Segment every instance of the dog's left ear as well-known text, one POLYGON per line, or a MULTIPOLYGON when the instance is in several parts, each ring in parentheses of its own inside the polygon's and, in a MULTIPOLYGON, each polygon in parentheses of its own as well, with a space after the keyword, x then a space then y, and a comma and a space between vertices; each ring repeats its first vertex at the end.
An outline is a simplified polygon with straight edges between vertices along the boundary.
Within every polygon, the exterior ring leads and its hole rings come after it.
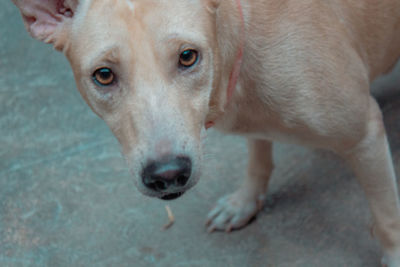
POLYGON ((73 17, 79 4, 79 0, 12 0, 19 9, 22 15, 26 29, 31 35, 33 37, 44 42, 53 44, 57 50, 63 50, 67 43, 73 17))

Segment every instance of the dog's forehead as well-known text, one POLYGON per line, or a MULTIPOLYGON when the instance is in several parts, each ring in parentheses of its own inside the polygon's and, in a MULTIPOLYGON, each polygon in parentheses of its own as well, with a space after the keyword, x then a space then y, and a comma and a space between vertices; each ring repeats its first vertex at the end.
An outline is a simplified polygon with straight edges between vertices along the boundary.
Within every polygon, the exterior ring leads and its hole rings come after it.
POLYGON ((135 49, 141 47, 154 46, 154 48, 165 45, 169 39, 182 39, 204 44, 206 41, 206 35, 201 34, 206 32, 204 27, 206 19, 199 19, 202 12, 206 12, 200 1, 164 0, 88 0, 82 3, 80 11, 74 24, 73 36, 73 40, 75 58, 80 61, 84 58, 91 60, 96 55, 116 45, 125 51, 135 49))
POLYGON ((113 27, 117 25, 125 24, 130 27, 147 27, 153 29, 165 28, 167 26, 172 24, 176 26, 180 25, 188 27, 195 27, 203 22, 199 17, 199 13, 205 11, 200 1, 165 0, 91 0, 83 5, 84 6, 80 21, 86 24, 91 25, 96 27, 99 23, 104 27, 106 26, 113 27))
POLYGON ((153 39, 158 40, 164 39, 169 35, 200 35, 207 21, 201 13, 206 11, 200 1, 163 0, 88 0, 82 2, 79 13, 73 27, 73 37, 79 42, 89 42, 92 44, 94 39, 100 42, 111 39, 114 37, 122 41, 131 38, 138 40, 144 40, 140 35, 144 33, 153 39))

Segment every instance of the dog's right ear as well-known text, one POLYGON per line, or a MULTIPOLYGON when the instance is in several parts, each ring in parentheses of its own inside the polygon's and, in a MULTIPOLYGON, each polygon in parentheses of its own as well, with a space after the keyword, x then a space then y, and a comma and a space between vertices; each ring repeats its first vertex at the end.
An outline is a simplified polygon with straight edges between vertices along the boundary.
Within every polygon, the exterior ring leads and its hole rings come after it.
POLYGON ((12 0, 19 9, 22 15, 26 29, 31 35, 33 37, 44 42, 53 44, 57 50, 63 50, 67 44, 73 17, 79 3, 79 0, 12 0))

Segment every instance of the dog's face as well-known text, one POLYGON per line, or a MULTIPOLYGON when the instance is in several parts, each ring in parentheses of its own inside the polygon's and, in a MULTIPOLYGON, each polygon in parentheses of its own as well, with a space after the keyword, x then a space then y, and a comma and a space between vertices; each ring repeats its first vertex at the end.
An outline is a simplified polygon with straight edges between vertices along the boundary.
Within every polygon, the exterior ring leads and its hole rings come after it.
MULTIPOLYGON (((196 183, 200 175, 201 155, 201 142, 211 94, 214 85, 218 54, 212 8, 216 8, 216 2, 209 0, 122 0, 62 1, 58 0, 55 7, 57 12, 62 9, 63 21, 47 41, 54 43, 57 48, 64 51, 71 64, 79 91, 92 110, 106 122, 119 141, 137 186, 142 193, 164 199, 176 198, 196 183)), ((29 24, 29 17, 24 12, 24 5, 41 5, 43 1, 15 0, 25 17, 25 22, 33 36, 47 40, 35 31, 34 24, 29 24)), ((39 13, 34 22, 43 19, 39 13)))

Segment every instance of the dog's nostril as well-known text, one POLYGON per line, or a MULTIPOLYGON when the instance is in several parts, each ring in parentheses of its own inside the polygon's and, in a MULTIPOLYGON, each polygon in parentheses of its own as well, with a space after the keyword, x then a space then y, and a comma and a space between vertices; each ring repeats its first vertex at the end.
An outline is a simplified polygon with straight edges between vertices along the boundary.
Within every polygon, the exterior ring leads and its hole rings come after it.
POLYGON ((182 176, 179 176, 177 180, 177 184, 180 186, 182 186, 186 185, 187 181, 188 183, 189 176, 184 175, 180 175, 182 176))
POLYGON ((144 180, 144 184, 150 189, 154 190, 155 191, 162 191, 167 189, 168 187, 167 183, 161 180, 155 180, 151 182, 144 180))
POLYGON ((159 180, 154 182, 155 188, 158 191, 162 191, 167 189, 167 185, 166 182, 159 180))

